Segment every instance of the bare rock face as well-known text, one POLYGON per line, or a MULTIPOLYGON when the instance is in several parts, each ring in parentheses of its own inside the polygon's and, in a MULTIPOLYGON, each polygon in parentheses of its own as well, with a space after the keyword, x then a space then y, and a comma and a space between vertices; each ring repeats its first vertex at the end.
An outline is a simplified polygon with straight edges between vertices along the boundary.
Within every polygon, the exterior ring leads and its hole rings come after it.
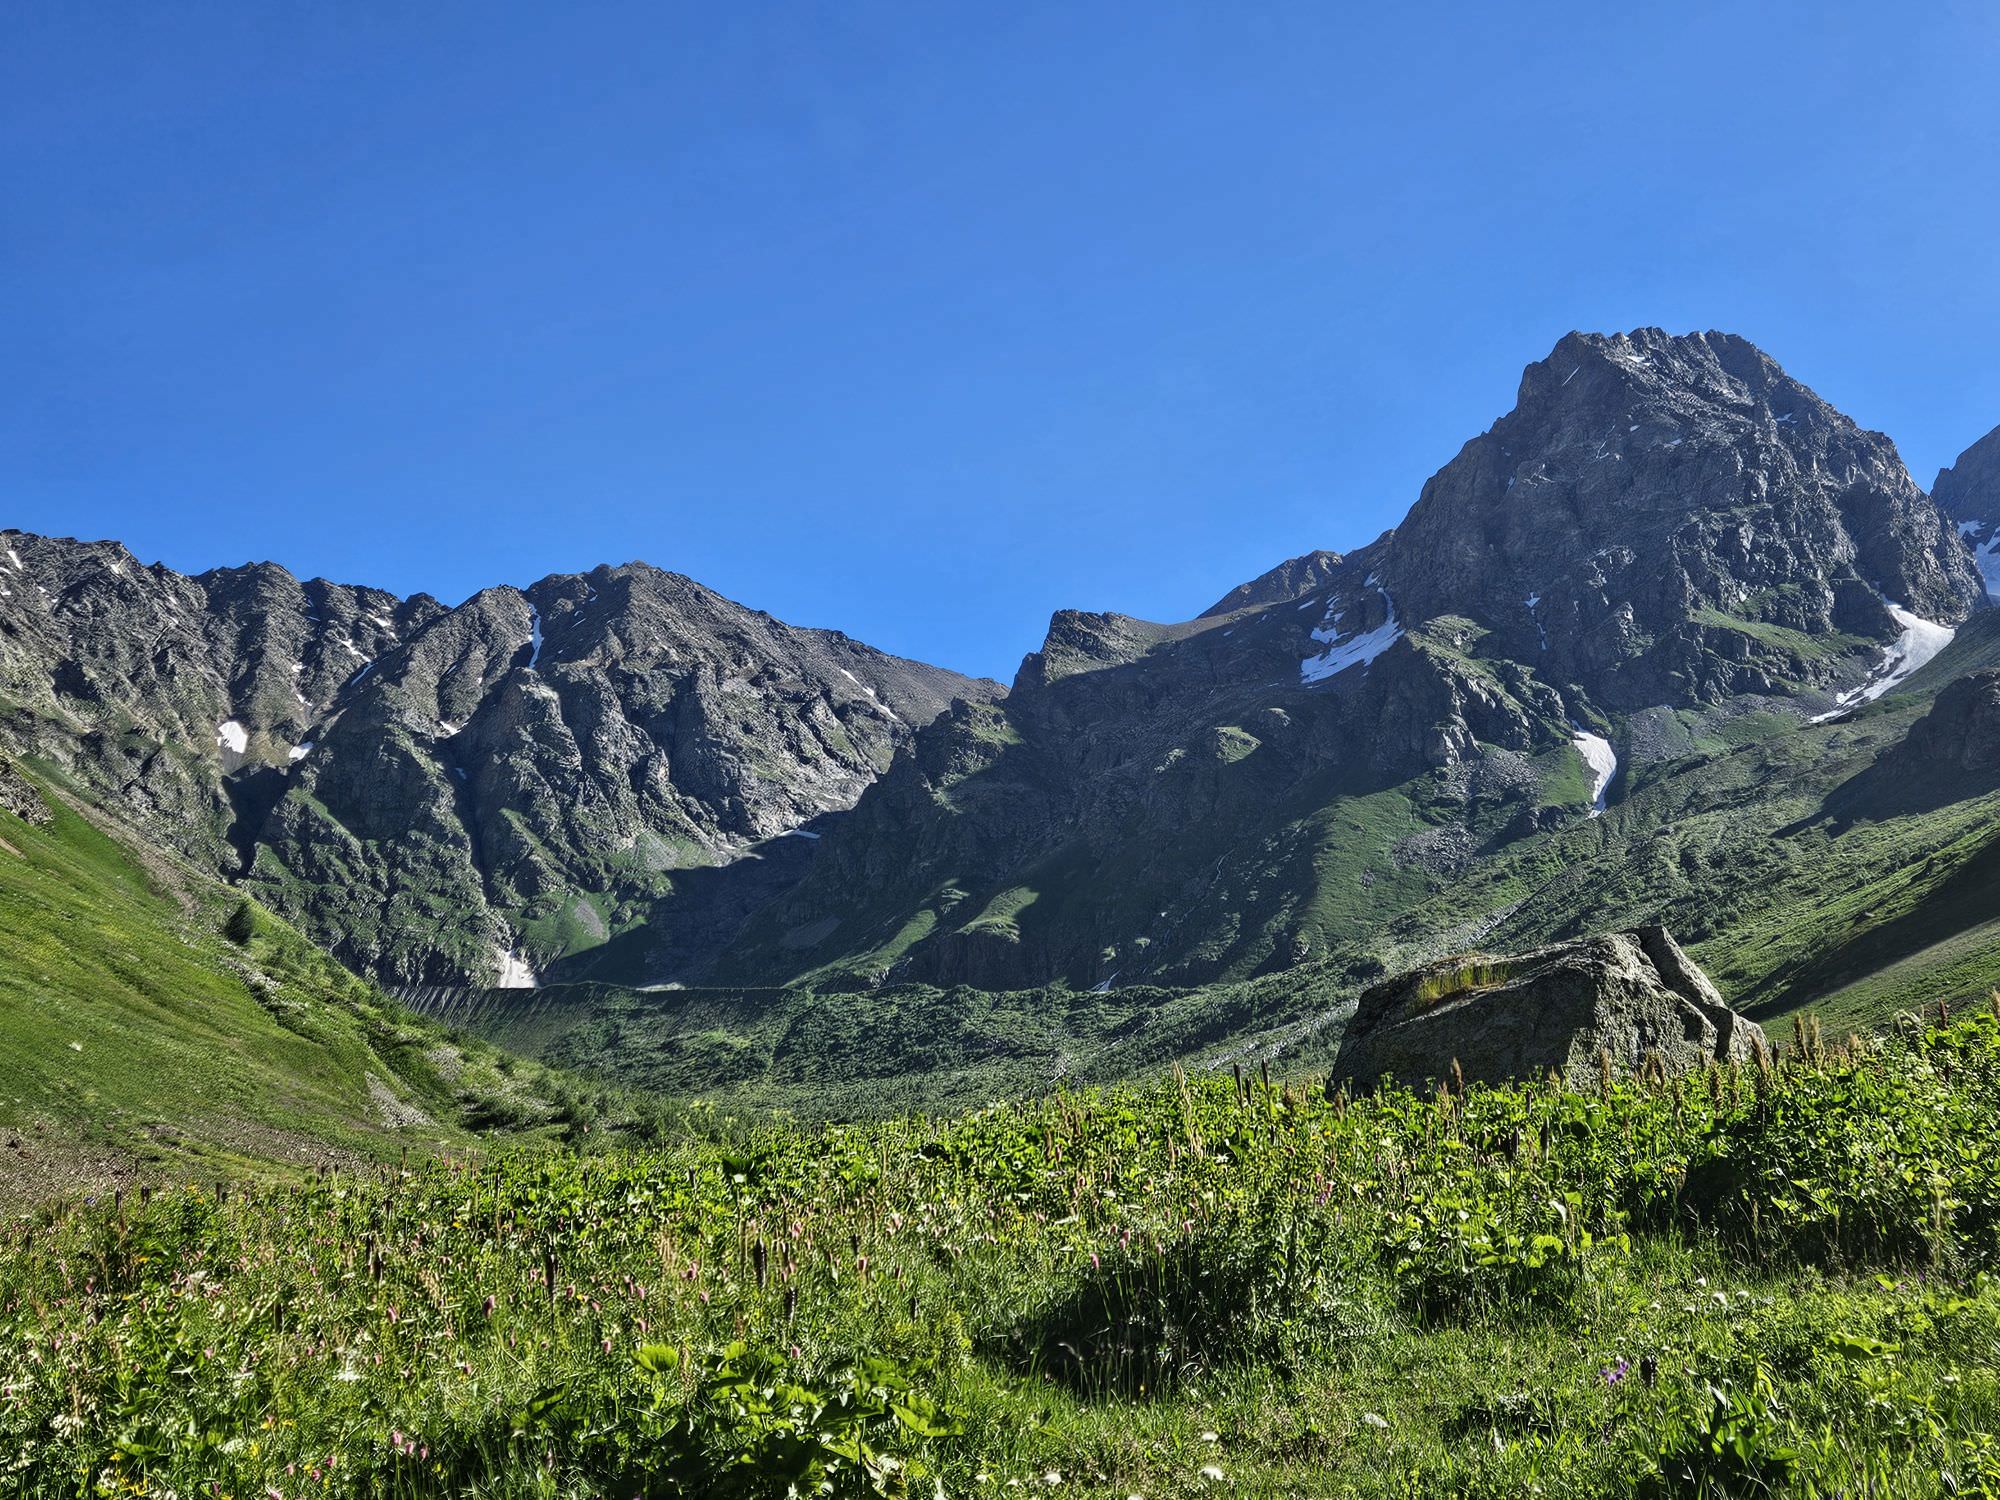
POLYGON ((684 878, 855 801, 921 727, 960 698, 985 702, 999 686, 886 654, 833 631, 794 628, 673 574, 640 563, 485 590, 460 605, 295 577, 274 563, 217 569, 191 577, 139 561, 117 542, 84 542, 0 530, 0 747, 49 759, 177 851, 234 876, 350 962, 394 983, 479 982, 590 948, 638 927, 684 878))
POLYGON ((1960 455, 1954 464, 1938 473, 1931 496, 1941 511, 1956 524, 1960 537, 1971 550, 1982 575, 1989 599, 2000 599, 2000 428, 1996 428, 1960 455))
POLYGON ((45 826, 53 820, 46 805, 33 787, 10 762, 0 758, 0 809, 32 825, 45 826))
POLYGON ((1712 984, 1661 926, 1601 935, 1509 957, 1474 953, 1448 957, 1383 982, 1365 991, 1340 1045, 1334 1073, 1367 1086, 1385 1076, 1412 1087, 1451 1076, 1455 1061, 1467 1080, 1491 1083, 1543 1077, 1552 1069, 1572 1086, 1586 1086, 1597 1077, 1607 1051, 1615 1074, 1626 1076, 1655 1056, 1670 1073, 1750 1058, 1762 1029, 1729 1008, 1712 984))
POLYGON ((1579 684, 1599 706, 1617 710, 1835 685, 1860 674, 1899 630, 1891 605, 1944 628, 1960 624, 1984 596, 1972 559, 1883 435, 1863 430, 1739 336, 1640 329, 1626 335, 1571 334, 1523 374, 1516 407, 1430 479, 1384 556, 1379 576, 1407 619, 1455 611, 1476 618, 1549 682, 1579 684))
POLYGON ((1334 577, 1344 560, 1341 553, 1321 549, 1290 559, 1256 578, 1238 586, 1201 614, 1200 619, 1230 614, 1247 608, 1299 600, 1328 584, 1334 577))

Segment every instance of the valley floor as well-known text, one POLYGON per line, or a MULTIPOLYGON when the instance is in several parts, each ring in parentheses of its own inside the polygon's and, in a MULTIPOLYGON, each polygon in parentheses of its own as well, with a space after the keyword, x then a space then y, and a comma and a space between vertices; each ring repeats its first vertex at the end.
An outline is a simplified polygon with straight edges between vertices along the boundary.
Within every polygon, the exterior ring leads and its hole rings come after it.
POLYGON ((1178 1078, 936 1118, 810 1129, 695 1112, 665 1144, 505 1156, 225 1190, 188 1186, 52 1208, 11 1224, 0 1269, 0 1477, 20 1494, 254 1495, 1309 1494, 1368 1496, 1993 1495, 2000 1485, 2000 1020, 1986 1015, 1827 1050, 1807 1027, 1784 1064, 1573 1093, 1540 1087, 1348 1099, 1311 1086, 1178 1078))

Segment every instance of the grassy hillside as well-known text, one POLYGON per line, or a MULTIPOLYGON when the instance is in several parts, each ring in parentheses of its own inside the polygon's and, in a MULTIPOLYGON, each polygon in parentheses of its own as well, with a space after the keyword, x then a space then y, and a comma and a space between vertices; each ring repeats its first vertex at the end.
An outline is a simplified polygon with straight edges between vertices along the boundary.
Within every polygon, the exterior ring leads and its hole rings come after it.
POLYGON ((1878 1044, 1823 1046, 1809 1029, 1784 1065, 1572 1092, 1533 1087, 1355 1100, 1219 1076, 821 1131, 710 1120, 706 1136, 647 1151, 509 1158, 214 1193, 194 1187, 17 1222, 0 1268, 0 1466, 18 1494, 574 1495, 1303 1494, 1356 1497, 1994 1495, 2000 1476, 2000 1023, 1987 1013, 1878 1044))
POLYGON ((43 825, 0 810, 0 1197, 31 1200, 81 1184, 115 1185, 146 1177, 227 1174, 275 1164, 323 1166, 471 1142, 475 1128, 495 1120, 540 1121, 552 1114, 542 1070, 529 1066, 508 1077, 490 1046, 458 1043, 400 1009, 283 924, 214 881, 117 834, 114 822, 82 811, 46 776, 33 784, 50 817, 43 825))

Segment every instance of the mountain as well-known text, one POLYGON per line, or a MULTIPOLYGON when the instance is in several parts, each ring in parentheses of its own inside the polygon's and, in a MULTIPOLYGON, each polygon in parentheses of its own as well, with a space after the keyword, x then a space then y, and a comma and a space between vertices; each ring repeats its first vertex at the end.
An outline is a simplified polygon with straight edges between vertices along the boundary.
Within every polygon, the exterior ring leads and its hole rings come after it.
POLYGON ((485 590, 459 606, 294 578, 270 564, 182 577, 107 544, 0 535, 0 742, 39 775, 243 890, 412 1002, 559 1061, 622 1073, 654 1089, 859 1113, 888 1100, 981 1099, 1059 1078, 1105 1080, 1192 1055, 1329 1063, 1354 997, 1379 978, 1472 947, 1521 952, 1611 929, 1670 926, 1735 1007, 1762 1021, 1811 1005, 1850 1025, 2000 983, 2000 765, 1993 761, 2000 631, 1975 559, 1996 504, 1991 437, 1922 493, 1885 437, 1861 430, 1739 337, 1571 334, 1524 372, 1513 408, 1444 464, 1397 528, 1356 549, 1295 556, 1180 623, 1062 610, 1006 690, 779 622, 642 563, 485 590))
POLYGON ((1325 961, 1347 967, 1357 982, 1383 963, 1421 957, 1430 939, 1496 920, 1472 907, 1413 936, 1397 925, 1513 851, 1542 848, 1693 756, 1845 715, 1893 690, 1942 650, 1984 600, 1973 559, 1882 435, 1862 431, 1739 337, 1571 334, 1523 375, 1515 407, 1430 479, 1402 526, 1365 547, 1285 563, 1184 625, 1063 611, 1002 701, 964 702, 932 723, 823 841, 807 877, 763 912, 714 970, 727 983, 958 983, 983 988, 1214 983, 1325 961))
POLYGON ((1932 497, 1946 516, 1957 523, 1959 532, 1973 550, 1989 598, 2000 598, 2000 428, 1996 428, 1966 451, 1952 465, 1939 473, 1933 485, 1932 497))
POLYGON ((3 532, 0 544, 0 742, 65 770, 178 852, 231 875, 351 963, 393 982, 528 981, 534 968, 629 933, 682 882, 852 802, 918 729, 959 697, 987 702, 999 687, 890 656, 833 631, 798 629, 733 603, 685 578, 638 563, 483 591, 459 606, 295 577, 272 563, 185 576, 137 562, 123 547, 3 532))

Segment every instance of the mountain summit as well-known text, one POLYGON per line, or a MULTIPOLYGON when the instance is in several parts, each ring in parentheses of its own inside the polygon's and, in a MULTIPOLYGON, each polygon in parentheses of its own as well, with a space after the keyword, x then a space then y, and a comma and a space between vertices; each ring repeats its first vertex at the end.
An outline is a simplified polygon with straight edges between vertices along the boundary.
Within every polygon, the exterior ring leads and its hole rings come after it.
POLYGON ((808 878, 768 912, 722 969, 737 979, 905 978, 977 984, 1191 982, 1250 974, 1338 950, 1378 952, 1397 917, 1502 848, 1609 809, 1633 775, 1747 723, 1800 726, 1887 693, 1943 648, 1984 597, 1970 554, 1882 436, 1861 430, 1740 337, 1572 333, 1522 375, 1516 406, 1437 473, 1397 529, 1349 553, 1317 552, 1280 565, 1183 625, 1064 610, 1002 703, 968 704, 936 720, 829 835, 808 878))
POLYGON ((2000 599, 2000 428, 1996 428, 1958 457, 1955 463, 1938 474, 1931 495, 1944 514, 1957 524, 1960 535, 1973 550, 1989 599, 2000 599))
POLYGON ((1500 647, 1553 684, 1578 683, 1603 707, 1626 709, 1832 684, 1858 663, 1829 642, 1889 643, 1903 631, 1902 613, 1944 626, 1958 625, 1983 597, 1978 576, 1885 437, 1859 429, 1744 339, 1717 333, 1676 336, 1645 329, 1615 336, 1571 334, 1523 375, 1515 408, 1435 475, 1385 548, 1378 571, 1408 617, 1462 614, 1495 631, 1500 647))

